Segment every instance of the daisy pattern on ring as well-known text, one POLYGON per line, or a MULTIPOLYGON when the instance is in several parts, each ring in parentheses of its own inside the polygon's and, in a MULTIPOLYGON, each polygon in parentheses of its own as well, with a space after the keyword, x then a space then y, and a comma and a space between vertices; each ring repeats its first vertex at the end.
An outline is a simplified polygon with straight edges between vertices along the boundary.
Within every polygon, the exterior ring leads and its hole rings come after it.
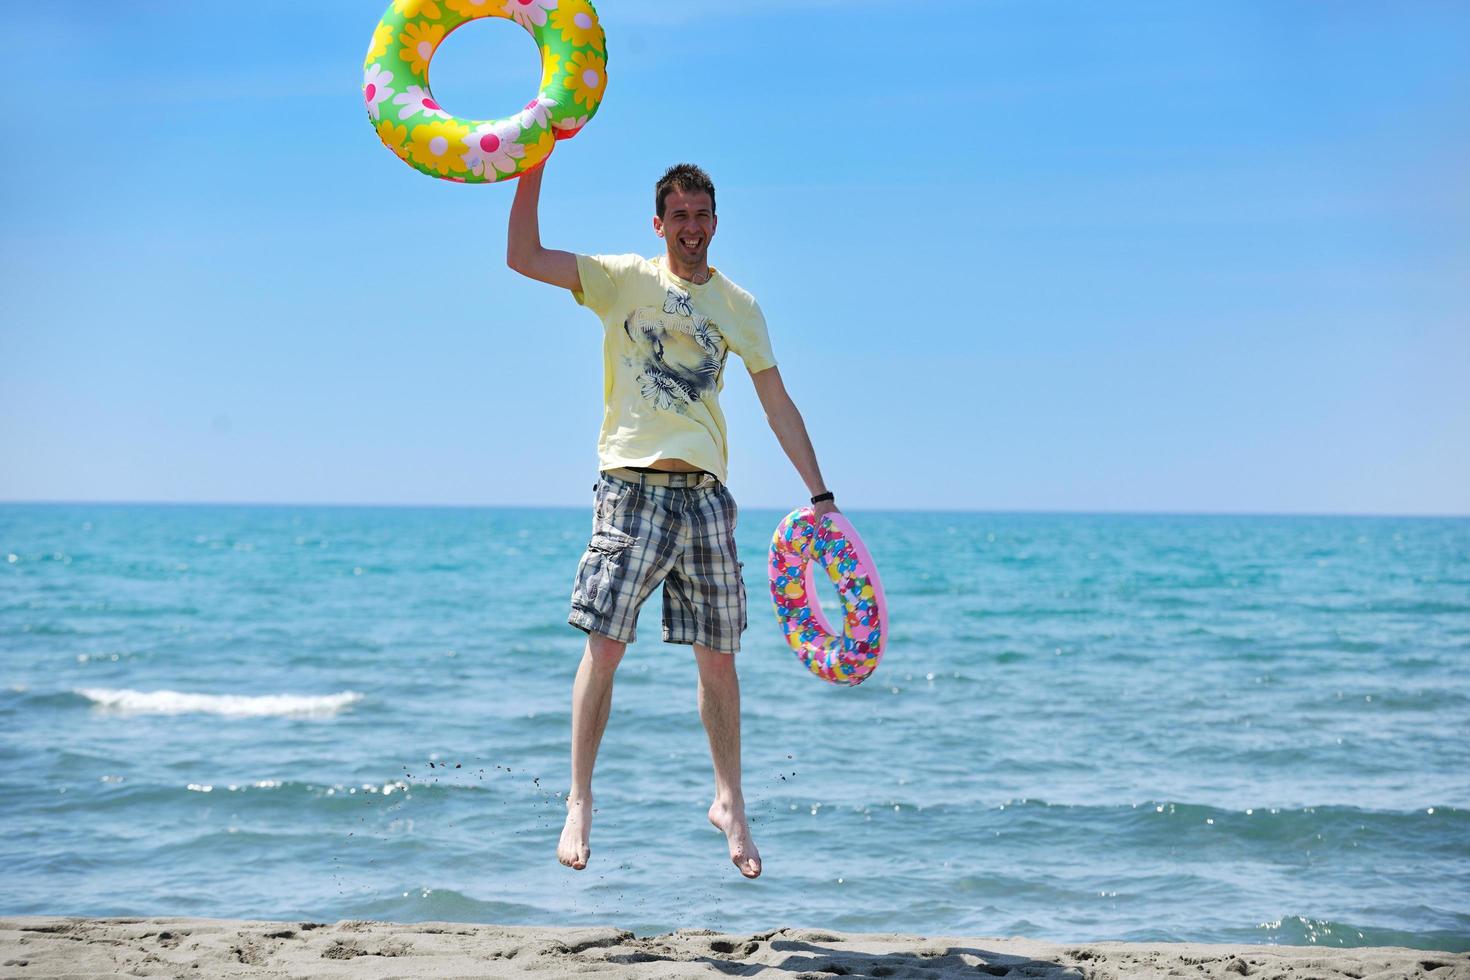
POLYGON ((600 102, 606 85, 605 62, 604 58, 590 51, 578 51, 574 52, 566 61, 565 67, 567 87, 573 91, 574 101, 592 109, 600 102))
POLYGON ((550 45, 543 45, 542 52, 542 61, 543 69, 540 87, 544 90, 553 82, 559 73, 561 59, 559 54, 551 49, 550 45))
POLYGON ((550 123, 550 113, 558 104, 556 100, 538 98, 532 100, 517 117, 517 121, 523 129, 530 129, 538 127, 546 128, 550 123))
POLYGON ((523 162, 523 169, 529 171, 542 162, 550 153, 555 143, 555 138, 549 129, 541 130, 534 143, 525 143, 526 153, 523 162))
POLYGON ((399 120, 406 119, 420 112, 430 118, 450 119, 450 115, 437 104, 423 87, 411 84, 405 92, 395 95, 393 99, 394 104, 403 106, 399 113, 399 120))
POLYGON ((378 124, 377 131, 381 140, 401 159, 408 160, 408 150, 406 146, 408 135, 406 124, 395 126, 391 120, 385 119, 378 124))
POLYGON ((525 154, 525 149, 518 141, 522 129, 513 121, 482 123, 465 135, 462 141, 469 151, 461 156, 469 171, 476 176, 493 176, 497 173, 513 173, 517 168, 518 162, 525 154))
POLYGON ((380 104, 394 94, 390 86, 394 75, 377 64, 371 64, 364 74, 364 98, 367 109, 372 119, 379 120, 381 115, 380 104))
POLYGON ((451 121, 433 120, 419 125, 412 131, 408 148, 410 158, 423 166, 433 168, 442 176, 453 172, 463 172, 466 168, 461 155, 455 152, 456 145, 462 140, 467 130, 467 126, 451 121))
POLYGON ((551 25, 560 32, 563 39, 577 46, 590 46, 599 51, 604 51, 604 36, 599 26, 597 14, 588 0, 559 0, 559 5, 551 15, 551 25))
POLYGON ((374 61, 386 52, 393 39, 393 28, 386 24, 379 24, 375 29, 374 33, 364 64, 365 69, 374 61))
POLYGON ((393 9, 407 19, 421 16, 431 20, 438 20, 441 16, 441 12, 435 0, 393 0, 393 9))
POLYGON ((466 18, 473 18, 486 15, 490 10, 500 8, 500 0, 442 0, 449 10, 466 18))
POLYGON ((547 22, 548 12, 557 8, 558 0, 507 0, 503 8, 504 13, 523 27, 527 29, 544 26, 547 22))
POLYGON ((434 52, 446 33, 444 25, 411 22, 404 25, 404 32, 398 37, 401 43, 400 58, 409 65, 411 71, 417 76, 423 77, 434 52))

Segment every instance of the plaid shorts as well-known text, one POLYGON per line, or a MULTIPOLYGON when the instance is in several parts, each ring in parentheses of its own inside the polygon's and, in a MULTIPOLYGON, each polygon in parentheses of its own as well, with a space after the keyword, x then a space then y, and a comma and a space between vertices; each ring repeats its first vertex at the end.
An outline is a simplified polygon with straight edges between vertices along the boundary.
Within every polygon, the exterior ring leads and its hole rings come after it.
POLYGON ((724 653, 737 653, 746 622, 747 600, 734 534, 739 509, 727 487, 702 473, 674 477, 671 486, 647 485, 603 473, 595 486, 593 533, 577 570, 568 622, 587 633, 595 632, 625 643, 634 642, 639 610, 654 588, 663 582, 663 637, 666 642, 701 645, 724 653))

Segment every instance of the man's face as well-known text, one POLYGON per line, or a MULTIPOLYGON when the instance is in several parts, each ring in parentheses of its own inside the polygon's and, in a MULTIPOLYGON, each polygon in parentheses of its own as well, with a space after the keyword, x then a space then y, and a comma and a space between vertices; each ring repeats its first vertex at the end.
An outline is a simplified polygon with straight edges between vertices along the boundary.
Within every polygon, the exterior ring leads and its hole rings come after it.
POLYGON ((710 195, 704 191, 686 192, 675 187, 666 197, 664 216, 653 218, 655 232, 666 241, 668 252, 686 267, 699 267, 706 264, 708 246, 715 233, 717 220, 710 195))

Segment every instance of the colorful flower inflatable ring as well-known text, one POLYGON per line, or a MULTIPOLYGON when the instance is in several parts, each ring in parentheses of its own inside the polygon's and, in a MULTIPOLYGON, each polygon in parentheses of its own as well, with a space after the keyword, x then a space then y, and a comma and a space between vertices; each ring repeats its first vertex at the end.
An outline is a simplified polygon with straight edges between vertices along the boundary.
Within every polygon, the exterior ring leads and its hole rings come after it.
POLYGON ((887 607, 875 564, 852 524, 841 513, 830 513, 817 522, 811 507, 789 513, 776 528, 770 547, 769 582, 776 615, 789 646, 810 671, 830 683, 856 686, 873 673, 882 655, 887 625, 887 607), (841 635, 832 628, 817 599, 815 569, 819 564, 836 587, 844 610, 841 635))
POLYGON ((550 153, 556 140, 574 137, 596 112, 606 87, 606 42, 597 14, 589 0, 394 0, 375 30, 364 64, 363 95, 370 121, 384 144, 409 165, 430 176, 466 183, 486 183, 514 178, 540 164, 550 153), (463 24, 486 16, 512 20, 529 31, 541 52, 542 76, 538 95, 521 111, 502 120, 469 120, 450 115, 431 97, 427 71, 435 51, 449 33, 463 24))

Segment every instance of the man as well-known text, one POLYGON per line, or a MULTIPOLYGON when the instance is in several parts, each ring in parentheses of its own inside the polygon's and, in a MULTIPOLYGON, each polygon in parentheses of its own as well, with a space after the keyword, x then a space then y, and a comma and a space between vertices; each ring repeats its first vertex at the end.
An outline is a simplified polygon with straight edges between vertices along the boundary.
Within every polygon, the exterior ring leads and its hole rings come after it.
POLYGON ((610 709, 614 672, 635 632, 638 609, 656 586, 663 583, 663 631, 666 642, 692 644, 698 667, 698 705, 710 744, 716 784, 708 819, 727 836, 731 860, 746 878, 756 878, 763 868, 745 816, 740 767, 739 687, 733 659, 746 621, 746 596, 733 536, 738 509, 726 486, 726 431, 717 399, 729 350, 746 363, 771 428, 808 488, 818 516, 837 510, 822 478, 803 420, 784 388, 760 309, 753 298, 708 263, 708 249, 717 227, 714 186, 703 170, 685 163, 671 168, 656 185, 653 230, 665 242, 665 254, 653 260, 634 255, 593 256, 543 248, 537 215, 544 165, 519 177, 509 220, 507 264, 527 277, 565 288, 603 320, 605 414, 599 441, 599 480, 595 488, 594 532, 578 567, 569 622, 589 635, 573 688, 571 782, 557 859, 579 871, 589 862, 593 767, 610 709))

